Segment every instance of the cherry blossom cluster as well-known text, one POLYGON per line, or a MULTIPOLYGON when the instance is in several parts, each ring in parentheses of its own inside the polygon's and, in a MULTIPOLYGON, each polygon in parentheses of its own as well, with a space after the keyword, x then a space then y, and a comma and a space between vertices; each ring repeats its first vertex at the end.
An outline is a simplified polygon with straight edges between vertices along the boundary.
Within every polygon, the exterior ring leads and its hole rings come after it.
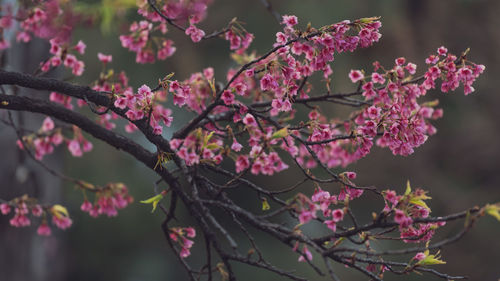
POLYGON ((24 145, 28 146, 28 148, 34 149, 36 159, 41 160, 45 155, 53 153, 54 147, 66 142, 68 150, 70 151, 73 156, 78 157, 82 156, 84 152, 88 152, 92 150, 93 146, 83 135, 80 128, 74 126, 72 127, 73 133, 73 139, 69 139, 63 136, 61 128, 56 128, 54 122, 50 117, 46 117, 43 122, 41 127, 38 132, 23 136, 22 140, 17 141, 18 148, 24 149, 24 145))
MULTIPOLYGON (((258 128, 255 118, 252 115, 248 114, 243 118, 243 122, 246 126, 247 131, 251 132, 251 138, 248 142, 252 144, 251 149, 248 155, 240 155, 235 163, 236 167, 236 172, 241 172, 246 169, 251 165, 251 173, 256 175, 259 174, 272 175, 275 173, 280 172, 288 168, 288 165, 283 161, 276 151, 267 152, 265 147, 276 146, 279 142, 283 142, 281 135, 275 133, 270 126, 266 128, 266 133, 262 133, 258 128)), ((234 138, 233 140, 232 149, 236 148, 235 151, 239 151, 238 145, 240 145, 234 138)))
MULTIPOLYGON (((306 140, 310 142, 321 142, 310 147, 327 167, 345 166, 367 155, 375 142, 378 146, 387 147, 396 155, 406 156, 412 154, 415 148, 420 146, 427 140, 428 136, 436 133, 436 129, 429 121, 442 117, 443 113, 442 109, 436 108, 437 101, 419 103, 418 98, 426 95, 427 91, 435 86, 435 80, 439 78, 443 79, 442 88, 444 92, 457 88, 460 82, 464 84, 465 94, 469 93, 471 85, 475 80, 485 69, 483 65, 477 65, 468 61, 463 56, 459 59, 455 56, 447 53, 445 47, 438 48, 438 55, 431 55, 426 62, 431 65, 426 72, 423 79, 411 80, 416 71, 416 65, 403 58, 396 58, 394 68, 386 70, 377 63, 374 63, 375 71, 367 78, 361 70, 353 70, 349 73, 349 77, 353 83, 361 83, 362 94, 370 105, 352 117, 350 121, 342 123, 334 123, 325 124, 326 119, 314 110, 309 115, 311 133, 306 140), (333 140, 336 136, 349 135, 354 137, 333 140), (384 73, 376 72, 382 68, 384 73), (452 83, 454 87, 449 88, 452 83)), ((317 164, 303 144, 299 148, 299 163, 308 168, 314 168, 317 164)))
MULTIPOLYGON (((308 178, 314 181, 316 188, 311 197, 299 192, 286 205, 300 223, 293 231, 300 234, 299 227, 313 220, 323 223, 330 233, 326 246, 333 241, 338 228, 346 230, 344 218, 348 214, 359 228, 349 207, 350 201, 362 196, 364 190, 353 183, 355 172, 334 173, 331 168, 344 167, 368 155, 374 144, 389 148, 394 155, 408 156, 437 131, 430 122, 444 115, 437 101, 420 101, 441 79, 441 92, 449 92, 463 85, 465 96, 474 91, 473 84, 486 67, 468 61, 467 51, 458 57, 442 47, 426 59, 427 69, 422 77, 414 77, 418 67, 401 56, 391 68, 384 68, 376 61, 372 73, 354 69, 347 76, 359 89, 352 94, 331 94, 332 63, 338 54, 368 47, 379 41, 381 24, 378 18, 365 18, 353 21, 344 21, 317 29, 308 26, 306 30, 299 30, 299 19, 293 15, 283 15, 281 22, 283 29, 277 33, 273 49, 261 56, 245 53, 254 38, 235 18, 224 30, 207 35, 200 27, 210 0, 167 0, 156 6, 156 1, 139 0, 138 12, 144 19, 130 24, 129 33, 119 37, 123 47, 136 53, 136 62, 142 64, 165 60, 177 51, 173 41, 165 37, 170 28, 180 29, 195 42, 214 37, 220 37, 228 41, 232 56, 239 67, 227 70, 225 85, 215 80, 214 69, 209 67, 184 79, 172 80, 173 73, 160 80, 158 87, 143 85, 135 91, 124 72, 117 73, 107 68, 114 58, 98 52, 97 57, 103 65, 103 70, 91 88, 112 101, 107 107, 87 103, 87 99, 77 101, 78 107, 87 106, 98 115, 96 122, 109 130, 116 128, 115 121, 122 117, 127 120, 126 131, 144 130, 139 120, 145 120, 155 135, 162 135, 164 126, 170 127, 173 121, 172 111, 163 104, 171 100, 173 105, 197 113, 202 117, 179 131, 168 141, 175 155, 169 151, 157 151, 158 162, 153 171, 169 157, 177 157, 190 167, 202 164, 217 165, 226 159, 233 161, 238 179, 248 172, 254 175, 273 175, 290 167, 283 159, 292 157, 308 178), (346 104, 359 108, 346 118, 332 120, 310 103, 319 101, 346 104), (341 187, 335 193, 321 188, 310 170, 319 166, 327 171, 341 187), (321 75, 327 89, 327 95, 311 96, 311 85, 307 80, 314 75, 321 75), (305 117, 297 113, 297 107, 304 105, 311 109, 305 117)), ((11 6, 6 6, 0 20, 0 51, 11 44, 4 38, 4 30, 13 28, 15 21, 21 22, 17 41, 28 42, 34 35, 50 41, 50 58, 41 64, 41 71, 46 72, 63 64, 79 77, 84 72, 84 63, 78 60, 76 54, 84 54, 87 45, 81 41, 72 46, 70 35, 77 18, 71 12, 63 13, 67 1, 49 0, 19 8, 15 16, 11 6)), ((431 212, 424 200, 430 199, 422 189, 412 190, 409 184, 404 195, 398 195, 392 189, 380 192, 386 204, 381 216, 393 219, 399 226, 400 239, 405 242, 428 242, 443 222, 421 223, 431 212)), ((51 235, 48 218, 52 215, 52 224, 61 229, 67 229, 72 222, 66 209, 60 205, 42 206, 27 195, 0 204, 0 212, 5 215, 14 211, 10 224, 16 227, 30 226, 30 215, 43 218, 38 230, 39 235, 51 235)), ((72 138, 63 136, 62 132, 48 116, 39 131, 24 137, 18 143, 21 149, 33 149, 38 160, 53 152, 55 146, 65 143, 72 156, 79 157, 93 148, 76 125, 71 128, 72 138)), ((134 200, 123 183, 111 183, 101 187, 73 179, 83 193, 84 199, 80 209, 93 217, 103 215, 113 217, 134 200), (87 197, 87 191, 95 195, 92 203, 87 197)), ((170 227, 167 236, 180 247, 180 258, 189 257, 196 233, 193 227, 170 227)), ((417 254, 409 263, 417 266, 441 263, 438 252, 433 255, 426 251, 417 254)), ((300 253, 299 262, 312 261, 313 255, 308 248, 313 242, 297 239, 292 251, 300 253)), ((50 100, 72 110, 73 106, 71 97, 52 91, 50 100)), ((153 205, 153 211, 171 189, 140 202, 153 205)), ((359 236, 367 235, 361 243, 369 249, 370 239, 378 236, 359 232, 359 236)), ((376 272, 376 264, 368 263, 366 272, 376 272)), ((265 198, 262 210, 268 210, 270 206, 265 198)), ((489 211, 498 216, 499 206, 489 211)), ((381 264, 380 274, 389 269, 381 264)), ((172 188, 177 195, 183 192, 172 188)))
POLYGON ((159 36, 153 36, 152 32, 159 31, 161 35, 167 33, 167 28, 166 23, 161 23, 155 27, 152 22, 145 20, 138 22, 131 23, 129 30, 131 33, 127 35, 121 35, 120 39, 122 46, 136 53, 136 62, 142 64, 155 62, 157 60, 164 60, 175 53, 176 49, 173 45, 173 41, 159 36), (156 46, 156 57, 153 47, 156 46))
POLYGON ((189 78, 183 81, 172 80, 174 81, 167 80, 163 82, 163 87, 171 93, 172 95, 173 104, 181 107, 186 106, 190 110, 200 113, 206 108, 206 104, 214 95, 214 69, 210 67, 203 70, 203 72, 198 72, 191 74, 189 78))
MULTIPOLYGON (((299 262, 305 262, 306 260, 311 261, 313 260, 313 257, 311 252, 305 244, 304 244, 302 248, 302 252, 300 257, 298 259, 299 262)), ((296 252, 299 250, 300 243, 297 241, 292 249, 295 253, 296 252)))
MULTIPOLYGON (((254 101, 262 101, 265 96, 272 100, 271 116, 275 116, 282 111, 291 113, 290 119, 293 119, 292 103, 299 91, 299 80, 309 76, 318 71, 323 71, 328 77, 331 73, 329 62, 333 61, 334 52, 354 51, 358 46, 367 47, 380 38, 378 31, 381 23, 376 19, 366 19, 353 22, 344 22, 326 27, 309 37, 309 41, 301 42, 297 36, 298 31, 293 28, 299 22, 295 16, 284 16, 284 31, 277 34, 277 41, 275 46, 283 46, 274 53, 270 54, 267 58, 260 61, 242 75, 235 77, 236 71, 231 69, 228 73, 228 80, 232 80, 227 90, 223 91, 221 99, 228 108, 237 106, 241 109, 233 115, 233 122, 242 122, 250 136, 249 145, 253 147, 255 157, 257 148, 255 144, 273 134, 271 126, 263 132, 252 115, 247 113, 247 108, 236 99, 236 95, 244 97, 255 97, 254 101), (361 30, 354 35, 348 35, 348 31, 353 27, 361 30)), ((267 174, 272 174, 273 164, 280 171, 286 167, 274 153, 270 160, 266 153, 252 164, 252 173, 257 174, 263 171, 267 174)), ((250 163, 249 158, 255 158, 249 154, 245 156, 238 156, 236 163, 237 171, 243 171, 250 163)), ((292 139, 288 138, 281 143, 282 148, 296 156, 298 151, 292 139)), ((239 57, 240 63, 246 63, 244 57, 239 57)), ((235 147, 239 147, 237 141, 233 140, 235 147)), ((300 98, 307 97, 303 91, 300 98)), ((223 111, 220 107, 213 112, 223 111)), ((279 140, 275 140, 272 144, 277 144, 279 140)), ((322 154, 326 159, 327 154, 322 154)), ((322 146, 318 146, 319 151, 322 146)))
POLYGON ((324 218, 329 218, 323 222, 325 225, 334 232, 336 231, 336 224, 343 220, 344 214, 343 209, 329 209, 330 205, 337 205, 338 201, 337 200, 338 197, 334 195, 330 195, 329 191, 325 191, 318 187, 310 199, 301 193, 297 198, 297 203, 296 210, 299 214, 299 220, 300 224, 305 224, 312 220, 317 218, 317 212, 321 211, 324 218))
POLYGON ((190 250, 194 243, 194 241, 187 238, 192 238, 196 237, 196 232, 194 228, 190 227, 173 227, 169 229, 169 235, 171 240, 178 243, 181 248, 179 254, 181 258, 185 258, 189 256, 191 254, 190 250))
POLYGON ((86 139, 79 128, 75 126, 73 126, 73 139, 69 140, 67 140, 67 145, 68 149, 72 155, 72 156, 76 157, 80 157, 82 156, 84 152, 88 152, 92 150, 93 146, 91 142, 86 139))
MULTIPOLYGON (((120 40, 124 48, 136 53, 136 62, 142 64, 149 63, 153 63, 157 60, 164 60, 174 54, 176 50, 172 40, 163 37, 168 32, 167 23, 157 12, 152 9, 147 1, 138 1, 138 13, 146 19, 144 20, 132 23, 129 28, 130 34, 120 36, 120 40), (158 33, 158 35, 153 34, 158 33)), ((167 1, 160 9, 163 15, 176 22, 181 22, 189 20, 190 26, 186 28, 185 33, 190 36, 194 42, 198 42, 205 34, 203 30, 197 28, 194 24, 199 22, 205 17, 207 4, 212 1, 206 0, 199 0, 195 1, 167 1)))
POLYGON ((36 159, 41 160, 45 154, 51 154, 54 150, 54 146, 60 145, 64 140, 63 136, 60 129, 56 129, 53 121, 50 117, 46 117, 43 122, 41 127, 38 132, 29 135, 23 136, 22 141, 18 139, 17 144, 20 149, 24 149, 25 145, 35 150, 35 155, 36 159))
MULTIPOLYGON (((268 93, 272 102, 271 115, 276 115, 280 112, 288 112, 293 109, 291 104, 299 89, 298 81, 310 76, 315 72, 321 71, 326 79, 332 74, 330 64, 334 59, 334 54, 354 50, 359 47, 367 47, 378 41, 380 37, 379 29, 382 25, 376 18, 360 20, 353 22, 346 21, 323 28, 311 34, 304 34, 309 40, 303 42, 297 36, 298 30, 294 29, 298 22, 296 16, 283 16, 283 22, 285 26, 283 32, 277 32, 275 47, 283 46, 277 52, 255 66, 254 70, 265 70, 260 76, 260 90, 264 93, 268 93), (355 28, 360 31, 350 36, 350 31, 355 28)), ((247 71, 247 75, 252 74, 247 71)))
POLYGON ((16 38, 18 42, 29 42, 34 36, 50 40, 51 47, 50 52, 53 56, 40 64, 41 71, 46 72, 52 68, 62 65, 72 70, 72 73, 77 76, 81 76, 84 70, 84 65, 83 61, 78 60, 75 55, 70 53, 72 51, 82 54, 84 53, 86 46, 81 40, 74 46, 69 46, 69 43, 72 30, 78 19, 68 8, 62 1, 54 0, 33 3, 30 5, 21 5, 14 9, 11 3, 7 3, 1 7, 3 13, 0 19, 0 50, 10 47, 10 42, 5 37, 5 31, 13 29, 17 32, 16 38), (18 28, 16 22, 20 23, 18 28))
POLYGON ((41 71, 45 72, 49 71, 52 67, 56 67, 62 65, 72 70, 72 73, 77 76, 81 76, 83 74, 85 65, 83 61, 78 60, 75 55, 69 53, 70 50, 74 50, 80 54, 84 54, 86 47, 85 43, 80 40, 75 46, 68 47, 66 42, 55 39, 51 39, 50 42, 51 45, 50 52, 53 56, 46 61, 41 64, 41 71))
POLYGON ((177 151, 177 155, 186 162, 186 165, 191 166, 203 162, 208 162, 218 164, 223 160, 223 141, 216 137, 213 132, 211 133, 198 129, 183 140, 175 139, 171 139, 170 144, 171 148, 177 151))
POLYGON ((5 36, 4 31, 13 29, 16 30, 16 40, 19 42, 29 42, 33 36, 45 39, 54 39, 60 42, 68 42, 73 27, 76 22, 76 18, 63 1, 54 0, 46 1, 27 3, 14 7, 11 2, 7 2, 1 7, 2 13, 0 20, 0 27, 2 31, 0 43, 0 50, 10 47, 10 43, 5 36), (15 24, 19 21, 19 25, 15 24))
POLYGON ((225 40, 229 41, 230 45, 230 50, 234 50, 238 55, 242 55, 248 48, 254 39, 254 35, 246 31, 246 29, 239 23, 234 19, 230 24, 230 29, 224 33, 225 40))
MULTIPOLYGON (((160 11, 167 17, 178 22, 183 23, 194 18, 194 22, 201 22, 206 16, 207 6, 213 2, 213 0, 193 0, 189 1, 177 0, 164 1, 163 7, 161 5, 160 11)), ((161 18, 150 6, 147 0, 139 0, 137 4, 139 8, 138 13, 152 21, 156 22, 160 22, 161 18)))
POLYGON ((37 233, 42 236, 47 236, 51 235, 51 229, 49 226, 48 220, 49 216, 52 216, 52 224, 61 229, 64 230, 71 226, 72 221, 65 207, 59 205, 43 206, 39 204, 35 198, 28 197, 28 195, 23 195, 23 196, 15 198, 9 201, 0 204, 0 211, 3 215, 7 215, 13 211, 14 215, 10 220, 10 225, 17 227, 26 227, 31 225, 31 221, 29 215, 33 217, 41 217, 41 222, 37 230, 37 233))
POLYGON ((425 75, 425 80, 423 84, 424 88, 428 90, 435 87, 435 80, 440 77, 442 81, 441 86, 441 91, 445 93, 456 89, 462 84, 464 88, 464 94, 467 95, 474 91, 472 85, 479 76, 479 75, 483 73, 485 69, 485 65, 479 65, 471 62, 466 59, 466 55, 468 50, 459 58, 452 54, 444 47, 440 47, 437 51, 438 55, 431 55, 426 59, 426 63, 430 66, 425 75), (445 57, 442 60, 441 57, 445 57))
POLYGON ((392 212, 394 213, 394 221, 399 224, 400 235, 404 242, 409 243, 416 243, 429 241, 434 234, 435 230, 441 226, 445 225, 445 222, 425 223, 413 223, 414 219, 419 218, 424 218, 428 217, 431 210, 424 201, 431 198, 426 194, 427 192, 419 188, 412 191, 409 181, 404 195, 397 195, 395 191, 391 190, 385 190, 383 193, 385 202, 384 213, 388 214, 392 212))
POLYGON ((81 206, 80 209, 85 212, 89 213, 89 215, 95 218, 101 215, 106 215, 109 217, 113 217, 118 215, 118 210, 126 207, 134 201, 133 197, 129 195, 127 187, 122 183, 110 183, 103 187, 97 187, 90 185, 85 185, 85 190, 87 190, 95 193, 94 203, 92 203, 85 197, 84 201, 81 206))
POLYGON ((163 131, 163 127, 161 123, 169 128, 173 120, 172 113, 170 109, 164 107, 160 104, 156 102, 166 99, 164 91, 152 92, 148 86, 143 85, 139 88, 137 93, 133 93, 130 88, 126 89, 122 94, 115 94, 116 98, 114 103, 115 107, 122 109, 127 109, 126 116, 130 121, 140 120, 147 117, 150 125, 153 129, 154 134, 161 135, 163 131))

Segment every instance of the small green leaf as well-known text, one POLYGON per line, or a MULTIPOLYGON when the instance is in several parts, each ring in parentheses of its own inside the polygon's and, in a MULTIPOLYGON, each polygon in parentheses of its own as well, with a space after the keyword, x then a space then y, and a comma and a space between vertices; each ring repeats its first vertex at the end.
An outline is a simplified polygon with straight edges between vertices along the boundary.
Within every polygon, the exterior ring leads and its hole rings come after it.
POLYGON ((54 215, 59 218, 62 216, 70 217, 69 216, 69 214, 67 210, 64 206, 57 204, 55 205, 53 205, 51 209, 53 214, 54 215))
POLYGON ((174 76, 175 72, 172 72, 170 73, 164 77, 164 80, 169 80, 174 76))
POLYGON ((407 184, 406 190, 404 194, 405 195, 409 195, 411 193, 411 189, 410 182, 408 179, 407 184))
POLYGON ((262 210, 265 211, 269 210, 270 208, 270 206, 266 198, 263 198, 262 201, 262 210))
POLYGON ((371 23, 380 19, 380 16, 376 17, 371 17, 363 18, 359 19, 359 22, 362 23, 371 23))
POLYGON ((164 197, 164 195, 163 194, 159 194, 155 196, 147 199, 145 200, 140 201, 141 203, 146 204, 152 204, 153 206, 152 213, 154 212, 158 204, 164 197))
POLYGON ((274 133, 273 134, 271 137, 273 139, 283 138, 288 136, 289 134, 289 133, 287 128, 283 128, 279 130, 274 133))
POLYGON ((423 200, 415 198, 411 198, 409 202, 413 204, 424 208, 428 210, 430 210, 430 209, 423 200))
POLYGON ((418 265, 431 265, 442 264, 446 264, 446 262, 442 260, 440 260, 439 251, 434 255, 429 255, 428 250, 425 252, 426 256, 425 258, 417 262, 418 265))
POLYGON ((485 212, 490 215, 494 217, 498 220, 500 221, 500 204, 496 204, 490 205, 492 204, 487 204, 485 207, 485 212))
POLYGON ((221 147, 217 144, 215 143, 211 143, 209 144, 204 147, 210 150, 212 150, 220 148, 221 147))

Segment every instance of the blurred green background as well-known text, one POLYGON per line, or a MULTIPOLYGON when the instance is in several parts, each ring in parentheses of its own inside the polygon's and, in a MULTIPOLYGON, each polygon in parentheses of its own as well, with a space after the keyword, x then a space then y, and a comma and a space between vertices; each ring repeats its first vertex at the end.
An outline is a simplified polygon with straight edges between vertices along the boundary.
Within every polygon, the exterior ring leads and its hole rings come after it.
MULTIPOLYGON (((470 46, 470 60, 487 65, 486 71, 475 84, 476 91, 466 98, 460 90, 445 94, 436 91, 428 94, 432 99, 439 98, 445 113, 444 118, 434 123, 439 132, 408 157, 393 156, 389 150, 375 147, 370 155, 346 169, 357 172, 359 185, 374 185, 381 189, 392 188, 402 192, 407 179, 411 180, 413 186, 429 190, 433 199, 429 204, 436 216, 460 211, 472 206, 500 201, 500 97, 497 90, 500 73, 500 0, 382 0, 378 1, 342 0, 269 0, 280 14, 297 14, 301 28, 309 22, 316 27, 348 19, 375 16, 382 16, 382 41, 370 48, 336 56, 333 66, 333 92, 351 91, 353 87, 346 77, 350 69, 369 68, 376 59, 386 66, 391 66, 395 58, 403 56, 423 68, 425 57, 443 45, 456 55, 470 46)), ((75 225, 65 232, 55 231, 55 237, 41 239, 32 235, 35 229, 14 229, 7 226, 8 219, 0 216, 0 236, 7 245, 0 249, 0 280, 125 280, 186 280, 185 273, 168 248, 160 228, 162 212, 150 213, 150 207, 136 202, 151 196, 156 176, 131 158, 95 140, 94 150, 80 159, 71 158, 66 152, 47 157, 48 161, 63 169, 65 173, 92 182, 104 184, 111 181, 125 182, 137 201, 120 212, 118 217, 93 219, 79 210, 82 194, 69 185, 53 191, 63 194, 55 198, 68 205, 75 225), (16 252, 14 242, 30 244, 16 252)), ((95 79, 101 68, 96 53, 113 54, 112 68, 126 71, 134 88, 144 84, 153 85, 167 73, 175 72, 178 79, 187 78, 189 74, 210 66, 214 67, 217 79, 222 81, 228 68, 234 65, 229 57, 227 41, 214 39, 194 45, 183 33, 173 29, 167 34, 176 41, 177 51, 173 57, 153 65, 136 65, 134 55, 121 47, 118 36, 126 31, 126 26, 120 25, 104 36, 98 28, 79 28, 73 40, 83 39, 88 46, 85 56, 86 72, 78 83, 88 83, 95 79)), ((445 248, 441 254, 447 265, 435 266, 438 270, 455 275, 467 275, 472 280, 498 280, 500 276, 500 222, 485 216, 462 240, 445 248)), ((259 0, 217 0, 208 10, 208 18, 199 26, 207 31, 218 29, 236 16, 256 38, 251 47, 262 53, 270 48, 280 28, 259 0)), ((265 236, 257 235, 262 249, 271 262, 297 271, 311 280, 327 280, 319 277, 307 266, 296 261, 299 256, 265 236)), ((296 181, 297 170, 292 169, 277 177, 254 178, 258 182, 270 188, 282 188, 296 181)), ((374 196, 368 195, 354 203, 353 210, 366 221, 372 211, 383 208, 380 202, 373 203, 374 196)), ((242 280, 284 280, 270 273, 234 264, 242 280)), ((256 210, 260 207, 258 197, 241 189, 233 197, 242 199, 244 205, 256 210)), ((203 263, 203 242, 198 236, 188 261, 199 266, 203 263)), ((387 276, 387 280, 440 280, 430 275, 387 276)), ((367 280, 362 276, 336 265, 342 280, 367 280)), ((460 230, 461 223, 451 223, 435 237, 447 237, 460 230)), ((188 121, 191 115, 176 110, 173 131, 188 121)), ((347 116, 350 108, 332 106, 322 108, 331 115, 347 116)), ((1 184, 1 194, 19 195, 29 189, 8 190, 10 185, 1 184)), ((178 226, 187 226, 191 221, 180 208, 178 226)), ((11 150, 14 143, 2 142, 2 150, 11 150)), ((301 192, 310 193, 314 187, 310 184, 302 187, 301 192)), ((306 230, 312 233, 321 230, 311 225, 306 230)), ((8 177, 14 170, 4 169, 2 173, 8 177)), ((134 11, 130 11, 129 19, 138 19, 134 11)), ((319 84, 316 88, 318 93, 324 89, 319 84)))

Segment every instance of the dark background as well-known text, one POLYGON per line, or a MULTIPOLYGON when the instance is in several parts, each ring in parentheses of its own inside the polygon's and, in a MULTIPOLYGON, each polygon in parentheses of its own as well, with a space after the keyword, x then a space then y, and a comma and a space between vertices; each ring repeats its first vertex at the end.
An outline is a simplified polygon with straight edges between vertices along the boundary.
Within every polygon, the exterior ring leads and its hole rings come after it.
MULTIPOLYGON (((500 123, 498 86, 500 54, 500 0, 391 0, 378 1, 284 0, 271 2, 279 13, 298 15, 301 28, 310 22, 316 27, 348 19, 375 16, 382 16, 382 40, 371 48, 337 56, 333 65, 333 92, 351 91, 353 87, 346 77, 350 69, 368 68, 375 59, 390 67, 395 58, 402 56, 417 64, 422 74, 425 57, 443 45, 457 55, 470 46, 470 60, 487 65, 486 71, 475 84, 476 91, 465 98, 462 90, 445 94, 436 91, 428 94, 432 99, 439 98, 445 113, 443 118, 434 123, 439 132, 409 157, 393 156, 388 149, 374 148, 370 156, 346 168, 358 173, 357 184, 396 189, 401 193, 408 178, 414 186, 429 190, 433 199, 429 204, 436 216, 460 211, 472 206, 500 201, 500 123)), ((0 280, 183 280, 187 277, 168 248, 160 228, 161 212, 150 214, 150 207, 136 202, 151 196, 156 177, 131 158, 95 140, 94 150, 80 159, 74 159, 65 151, 46 158, 51 165, 63 169, 66 174, 103 184, 112 181, 122 181, 128 185, 136 203, 119 212, 119 217, 94 219, 78 210, 83 198, 72 186, 52 180, 15 150, 11 130, 0 124, 2 155, 0 164, 0 196, 6 200, 27 192, 40 192, 49 203, 61 202, 67 205, 75 224, 65 232, 55 230, 52 238, 35 237, 36 227, 17 229, 8 226, 8 218, 0 216, 0 280), (15 173, 19 166, 26 167, 40 179, 16 182, 15 173)), ((121 47, 117 36, 124 31, 119 27, 104 36, 98 28, 77 30, 73 40, 83 39, 87 43, 86 72, 78 83, 89 83, 98 75, 100 68, 96 58, 96 52, 113 53, 112 67, 116 70, 126 69, 134 88, 144 84, 153 85, 167 73, 174 71, 178 79, 184 79, 191 73, 213 65, 217 79, 222 80, 228 68, 234 66, 228 55, 228 42, 217 39, 195 44, 173 28, 169 33, 176 43, 177 51, 173 57, 153 65, 134 65, 135 56, 121 47)), ((500 276, 500 222, 485 216, 462 240, 445 248, 441 255, 448 263, 435 268, 453 275, 468 275, 471 280, 498 280, 500 276)), ((208 18, 200 26, 207 31, 220 28, 235 16, 247 23, 246 28, 257 37, 251 47, 262 53, 268 50, 280 28, 258 0, 218 0, 208 9, 208 18)), ((312 280, 322 280, 308 267, 296 262, 297 256, 263 236, 258 236, 262 248, 271 261, 295 269, 312 280)), ((258 178, 259 182, 271 188, 281 188, 295 181, 296 170, 292 170, 274 178, 258 178)), ((46 47, 34 42, 16 49, 17 54, 8 55, 11 61, 29 70, 29 64, 23 64, 24 54, 34 55, 35 51, 46 47)), ((282 280, 267 272, 236 266, 242 280, 282 280)), ((369 195, 354 206, 359 216, 368 219, 372 210, 382 209, 380 202, 373 203, 369 195)), ((189 262, 202 264, 204 243, 197 238, 189 262)), ((436 238, 447 237, 460 230, 461 223, 452 224, 440 231, 436 238)), ((387 280, 438 280, 431 276, 388 276, 387 280)), ((332 106, 322 108, 331 115, 347 116, 349 108, 332 106)), ((234 196, 246 199, 245 205, 259 204, 257 197, 242 190, 234 196)), ((367 279, 336 266, 343 280, 363 280, 367 279)), ((191 117, 176 110, 173 131, 191 117)), ((35 128, 40 127, 41 119, 27 116, 25 122, 35 128)), ((190 219, 180 214, 179 226, 189 225, 190 219)), ((314 187, 306 184, 300 192, 310 193, 314 187)), ((312 226, 307 231, 320 231, 312 226)), ((130 11, 130 19, 137 17, 130 11)), ((322 85, 315 88, 321 93, 322 85)))

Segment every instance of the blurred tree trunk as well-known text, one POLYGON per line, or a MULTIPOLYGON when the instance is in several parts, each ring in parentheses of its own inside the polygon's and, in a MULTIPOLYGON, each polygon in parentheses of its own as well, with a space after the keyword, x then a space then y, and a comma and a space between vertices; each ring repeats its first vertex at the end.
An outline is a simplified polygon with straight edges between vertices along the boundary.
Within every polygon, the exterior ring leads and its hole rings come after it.
MULTIPOLYGON (((0 244, 1 253, 0 258, 0 280, 17 281, 24 281, 28 280, 35 281, 56 281, 65 279, 65 244, 64 239, 53 237, 56 232, 50 237, 40 237, 35 233, 40 222, 39 218, 32 220, 30 228, 14 228, 8 224, 12 214, 5 216, 0 216, 0 231, 1 235, 0 244)), ((25 194, 39 198, 40 203, 55 203, 61 200, 61 180, 50 175, 15 145, 16 135, 12 128, 2 124, 0 128, 0 145, 1 149, 0 174, 0 198, 7 200, 25 194)), ((17 44, 3 54, 1 69, 12 70, 31 74, 48 53, 48 47, 45 42, 34 40, 27 44, 17 44)), ((42 122, 42 116, 26 113, 11 113, 17 125, 29 129, 38 130, 42 122)), ((62 156, 56 153, 43 160, 49 165, 58 170, 62 168, 62 156)), ((17 93, 21 95, 29 94, 28 90, 19 88, 17 93)), ((0 117, 4 120, 8 120, 7 112, 1 112, 0 117)))

